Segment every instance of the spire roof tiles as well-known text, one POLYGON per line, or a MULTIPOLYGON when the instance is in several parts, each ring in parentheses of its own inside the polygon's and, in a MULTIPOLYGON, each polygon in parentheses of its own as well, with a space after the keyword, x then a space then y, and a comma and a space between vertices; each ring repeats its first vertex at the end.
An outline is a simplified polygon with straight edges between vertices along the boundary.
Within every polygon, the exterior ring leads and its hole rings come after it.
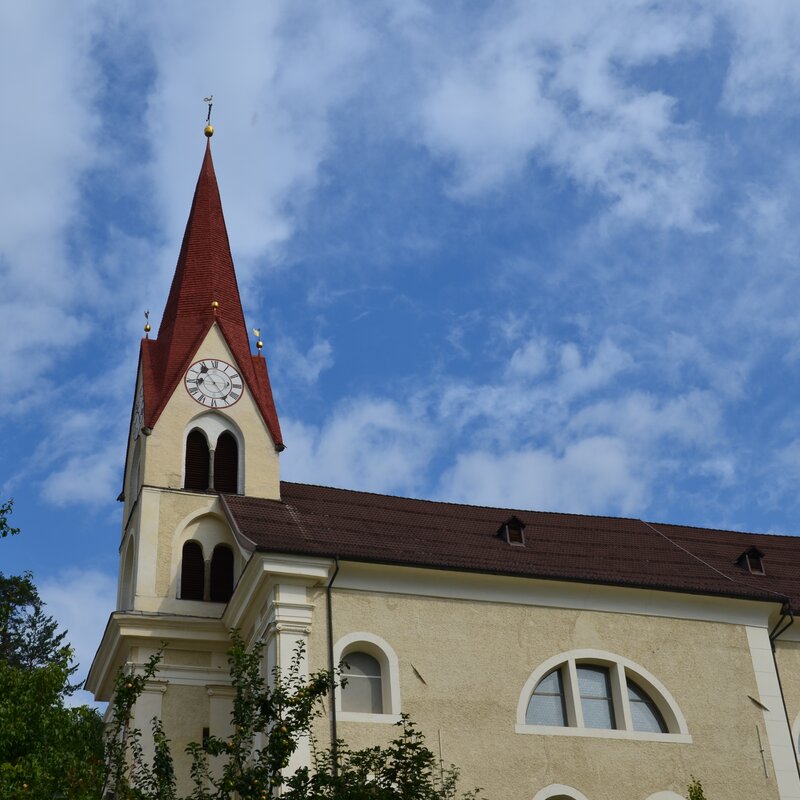
POLYGON ((251 353, 209 142, 206 149, 170 290, 156 340, 143 340, 141 349, 145 407, 145 426, 153 427, 211 327, 217 323, 277 447, 284 449, 265 359, 251 353))

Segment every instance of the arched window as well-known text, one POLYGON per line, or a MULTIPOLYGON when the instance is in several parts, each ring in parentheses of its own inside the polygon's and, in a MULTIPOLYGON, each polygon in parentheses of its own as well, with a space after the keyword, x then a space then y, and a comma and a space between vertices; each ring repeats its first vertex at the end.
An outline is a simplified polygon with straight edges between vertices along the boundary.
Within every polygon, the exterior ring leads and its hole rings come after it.
POLYGON ((634 730, 658 733, 669 733, 668 729, 663 716, 656 705, 646 692, 628 677, 627 683, 628 697, 630 706, 631 718, 634 730))
POLYGON ((210 463, 208 443, 204 434, 196 429, 187 435, 186 443, 184 488, 197 491, 209 491, 209 469, 210 463))
POLYGON ((213 552, 210 569, 210 601, 215 602, 227 602, 231 597, 233 590, 234 559, 232 550, 226 545, 219 544, 215 547, 213 552))
POLYGON ((586 796, 582 793, 568 786, 561 784, 552 784, 539 792, 535 795, 534 800, 587 800, 586 796))
POLYGON ((526 720, 529 724, 537 725, 564 726, 568 725, 561 669, 554 669, 543 678, 535 688, 528 705, 526 720))
POLYGON ((180 598, 191 600, 203 600, 205 568, 202 549, 198 543, 193 541, 187 541, 183 546, 182 552, 181 573, 180 598))
POLYGON ((225 493, 238 493, 238 448, 236 438, 230 432, 222 432, 217 440, 214 457, 214 490, 225 493))
POLYGON ((400 690, 399 661, 391 645, 379 636, 365 631, 348 633, 336 642, 333 649, 334 662, 341 665, 343 678, 347 679, 346 685, 335 687, 335 705, 338 717, 343 721, 393 724, 399 721, 401 709, 400 690))
POLYGON ((577 665, 577 671, 582 711, 585 726, 589 728, 610 729, 616 728, 609 669, 603 666, 585 665, 577 665))
POLYGON ((365 652, 349 652, 343 659, 342 676, 345 680, 341 693, 341 707, 343 711, 377 714, 383 714, 383 691, 381 667, 377 659, 365 652))
POLYGON ((546 733, 566 735, 598 736, 691 742, 684 717, 668 690, 653 676, 641 667, 624 658, 600 651, 582 650, 551 658, 534 671, 523 688, 518 706, 516 729, 518 733, 546 733))

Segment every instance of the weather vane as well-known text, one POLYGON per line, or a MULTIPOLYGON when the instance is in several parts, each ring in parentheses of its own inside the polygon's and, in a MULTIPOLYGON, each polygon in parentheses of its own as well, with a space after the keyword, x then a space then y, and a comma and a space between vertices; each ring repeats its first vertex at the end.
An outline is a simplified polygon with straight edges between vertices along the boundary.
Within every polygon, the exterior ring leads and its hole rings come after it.
POLYGON ((214 129, 210 122, 211 112, 213 104, 213 95, 210 95, 204 98, 204 102, 208 104, 208 111, 205 129, 204 130, 205 135, 210 138, 213 135, 214 129))
POLYGON ((261 355, 261 351, 263 347, 263 342, 261 339, 261 328, 253 328, 252 330, 257 339, 256 345, 258 350, 258 354, 261 355))
POLYGON ((146 323, 144 327, 145 337, 149 339, 149 333, 151 329, 149 322, 150 311, 146 310, 144 313, 144 318, 145 316, 146 323))

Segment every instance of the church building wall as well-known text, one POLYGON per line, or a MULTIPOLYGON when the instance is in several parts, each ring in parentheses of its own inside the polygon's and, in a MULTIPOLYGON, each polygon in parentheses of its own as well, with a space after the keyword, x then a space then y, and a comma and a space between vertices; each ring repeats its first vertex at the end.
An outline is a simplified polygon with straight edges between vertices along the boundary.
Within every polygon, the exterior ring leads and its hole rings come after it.
MULTIPOLYGON (((701 777, 710 794, 732 800, 780 798, 769 751, 763 762, 756 728, 766 743, 763 711, 750 699, 759 697, 745 625, 634 614, 531 606, 333 589, 334 642, 353 631, 366 631, 386 640, 398 655, 401 710, 412 715, 435 752, 441 730, 444 760, 461 766, 465 786, 483 786, 488 796, 530 798, 548 784, 566 784, 584 792, 590 800, 642 800, 659 791, 684 791, 693 773, 701 777), (522 689, 532 672, 543 662, 557 654, 587 649, 609 652, 640 665, 664 684, 685 716, 689 741, 653 741, 581 735, 566 728, 550 734, 515 733, 516 713, 522 689)), ((355 748, 394 738, 397 729, 389 724, 338 720, 338 735, 355 748)), ((315 621, 310 638, 310 668, 328 667, 324 591, 315 594, 315 621)), ((328 719, 319 724, 319 739, 329 741, 328 719)))

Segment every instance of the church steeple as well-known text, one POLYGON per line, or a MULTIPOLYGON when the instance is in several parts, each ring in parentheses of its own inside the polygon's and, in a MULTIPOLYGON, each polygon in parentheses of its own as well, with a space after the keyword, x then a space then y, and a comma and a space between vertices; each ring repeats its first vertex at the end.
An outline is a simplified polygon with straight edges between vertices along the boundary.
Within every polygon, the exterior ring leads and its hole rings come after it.
POLYGON ((142 355, 145 427, 153 428, 167 403, 211 327, 218 325, 278 449, 283 449, 280 427, 272 395, 265 358, 251 354, 248 336, 213 163, 208 140, 174 276, 156 339, 142 341, 142 355))

